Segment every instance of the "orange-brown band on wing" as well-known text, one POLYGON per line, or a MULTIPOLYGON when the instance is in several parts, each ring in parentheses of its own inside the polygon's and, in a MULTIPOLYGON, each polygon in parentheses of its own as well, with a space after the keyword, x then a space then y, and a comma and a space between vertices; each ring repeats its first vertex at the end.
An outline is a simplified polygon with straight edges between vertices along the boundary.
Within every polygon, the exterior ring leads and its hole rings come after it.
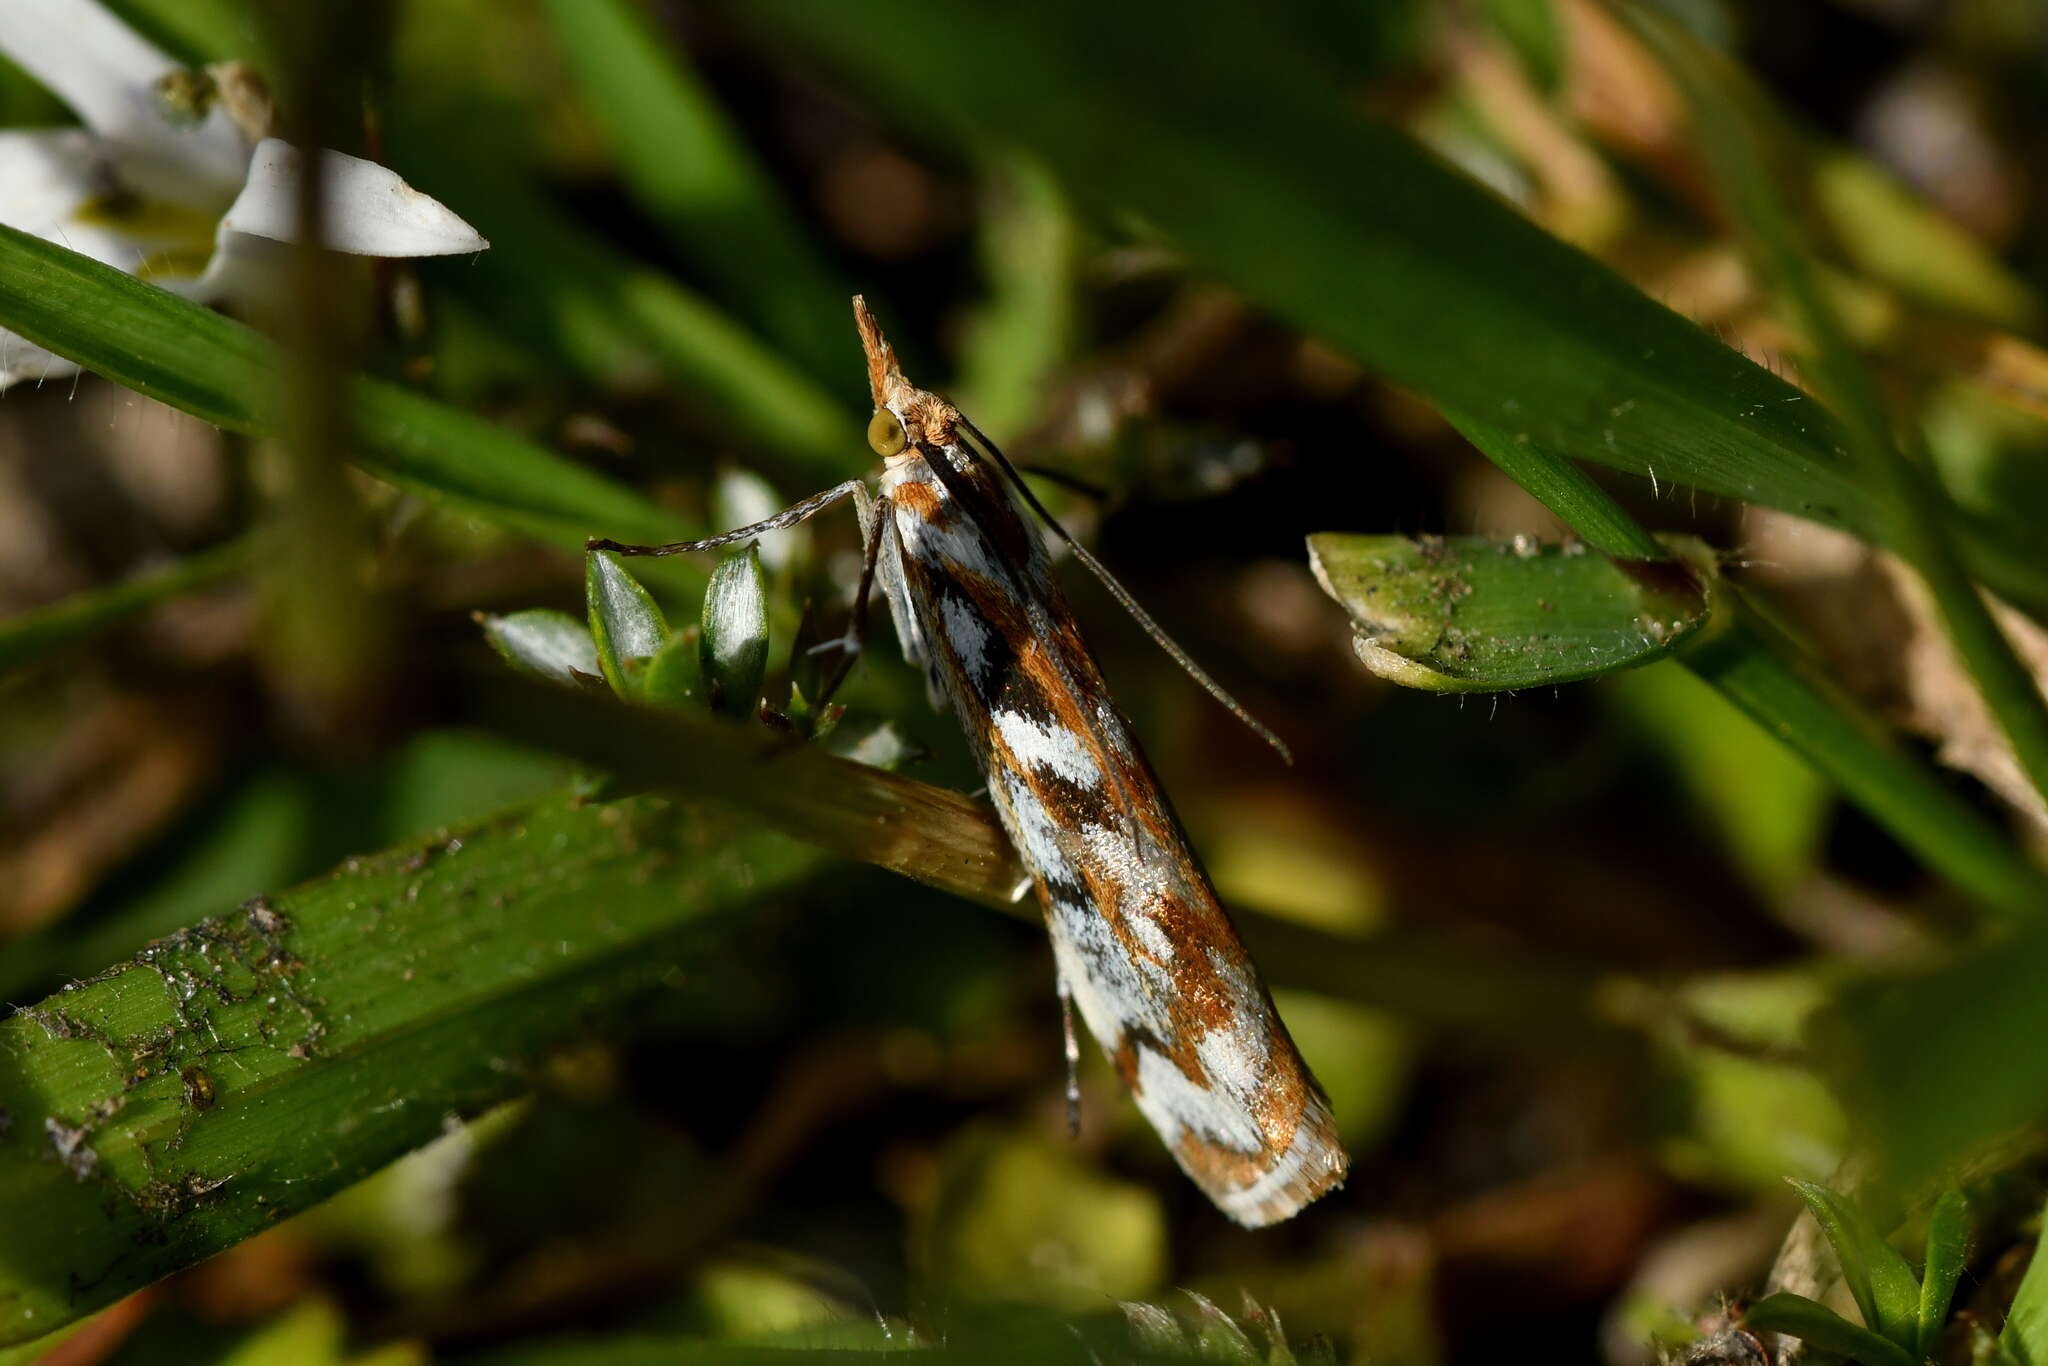
POLYGON ((1185 1131, 1172 1150, 1183 1171, 1233 1220, 1247 1227, 1260 1227, 1285 1219, 1342 1183, 1349 1163, 1324 1100, 1311 1089, 1283 1147, 1255 1155, 1243 1154, 1185 1131))

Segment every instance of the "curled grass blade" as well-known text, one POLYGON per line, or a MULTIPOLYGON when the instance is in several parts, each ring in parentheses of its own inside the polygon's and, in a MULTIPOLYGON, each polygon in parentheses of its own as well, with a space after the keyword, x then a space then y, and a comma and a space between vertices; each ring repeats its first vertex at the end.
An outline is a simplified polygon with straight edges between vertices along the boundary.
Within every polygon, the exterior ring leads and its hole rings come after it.
POLYGON ((1689 635, 1708 626, 1716 577, 1713 553, 1692 538, 1671 538, 1675 559, 1623 560, 1587 553, 1585 546, 1503 545, 1478 537, 1419 538, 1322 533, 1309 537, 1309 559, 1318 581, 1353 617, 1355 651, 1373 673, 1405 686, 1440 692, 1499 691, 1575 681, 1667 659, 1689 635))

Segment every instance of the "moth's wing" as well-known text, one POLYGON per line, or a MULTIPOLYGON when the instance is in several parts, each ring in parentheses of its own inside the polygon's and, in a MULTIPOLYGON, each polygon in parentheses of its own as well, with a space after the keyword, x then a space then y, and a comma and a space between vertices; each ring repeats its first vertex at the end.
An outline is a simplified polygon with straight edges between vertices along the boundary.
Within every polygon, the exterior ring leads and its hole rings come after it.
MULTIPOLYGON (((1140 1108, 1184 1170, 1223 1211, 1239 1223, 1259 1227, 1288 1217, 1341 1181, 1348 1163, 1325 1098, 1297 1052, 1248 956, 1199 867, 1173 827, 1147 771, 1137 793, 1118 804, 1131 817, 1119 824, 1084 827, 1074 839, 1045 813, 1020 811, 1024 823, 1062 847, 1061 868, 1081 874, 1044 879, 1049 925, 1061 977, 1087 1023, 1126 1080, 1140 1108)), ((1034 798, 1006 780, 1004 795, 1014 808, 1028 808, 1034 798)))
POLYGON ((911 520, 903 533, 925 641, 984 766, 992 798, 1044 901, 1062 983, 1183 1169, 1235 1221, 1255 1227, 1285 1218, 1338 1182, 1347 1166, 1327 1104, 1294 1047, 1081 638, 1036 537, 986 466, 946 452, 927 478, 910 471, 895 491, 911 520))
POLYGON ((1023 668, 992 720, 991 787, 1039 856, 1026 858, 1049 869, 1039 877, 1062 979, 1087 1022, 1184 1171, 1234 1220, 1254 1227, 1284 1219, 1340 1182, 1348 1164, 1326 1099, 1299 1054, 1124 718, 1116 708, 1055 585, 1030 598, 1034 637, 1047 667, 1023 668))

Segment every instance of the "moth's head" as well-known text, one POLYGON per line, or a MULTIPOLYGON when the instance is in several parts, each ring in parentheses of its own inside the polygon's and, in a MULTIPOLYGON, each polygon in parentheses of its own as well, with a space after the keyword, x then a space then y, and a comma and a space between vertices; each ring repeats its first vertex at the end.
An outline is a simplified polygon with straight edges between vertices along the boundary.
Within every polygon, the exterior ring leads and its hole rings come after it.
POLYGON ((917 456, 917 448, 941 449, 955 443, 959 411, 938 396, 911 385, 902 374, 893 351, 861 296, 853 297, 854 314, 866 356, 875 411, 866 431, 870 447, 886 460, 917 456))

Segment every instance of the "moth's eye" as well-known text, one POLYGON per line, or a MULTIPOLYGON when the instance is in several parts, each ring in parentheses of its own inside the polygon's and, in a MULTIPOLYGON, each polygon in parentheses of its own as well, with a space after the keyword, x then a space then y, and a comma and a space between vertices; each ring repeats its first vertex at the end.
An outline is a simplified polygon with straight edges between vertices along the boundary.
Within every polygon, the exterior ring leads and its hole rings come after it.
POLYGON ((879 409, 873 416, 867 428, 867 439, 872 449, 881 456, 888 457, 900 454, 908 444, 907 433, 898 418, 889 409, 879 409))

